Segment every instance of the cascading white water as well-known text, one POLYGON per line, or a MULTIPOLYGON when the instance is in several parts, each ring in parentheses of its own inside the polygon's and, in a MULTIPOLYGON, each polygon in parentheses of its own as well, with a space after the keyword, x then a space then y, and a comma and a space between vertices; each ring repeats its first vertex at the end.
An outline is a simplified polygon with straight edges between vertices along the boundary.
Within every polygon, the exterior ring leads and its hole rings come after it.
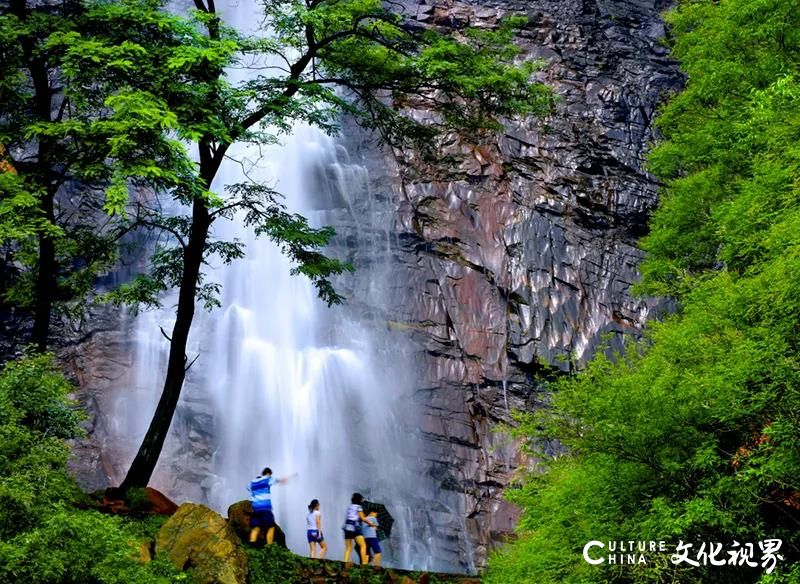
MULTIPOLYGON (((385 479, 393 474, 390 467, 402 464, 402 445, 394 443, 393 401, 402 389, 383 377, 383 367, 376 362, 369 332, 349 318, 347 309, 330 309, 320 301, 308 279, 290 276, 291 265, 269 241, 255 240, 236 223, 231 223, 228 238, 238 236, 247 244, 248 258, 219 270, 224 292, 222 310, 202 325, 213 345, 202 383, 214 400, 215 416, 222 420, 213 467, 217 480, 210 502, 220 508, 246 496, 245 486, 262 466, 270 466, 277 476, 299 473, 288 485, 274 488, 276 516, 286 532, 290 547, 297 551, 305 550, 305 535, 301 525, 304 507, 313 498, 320 499, 333 557, 341 555, 339 526, 353 490, 372 491, 379 498, 391 497, 396 491, 385 479)), ((271 150, 264 166, 257 164, 246 173, 257 178, 277 177, 276 188, 285 195, 294 210, 318 219, 325 214, 316 210, 308 188, 315 166, 326 166, 329 174, 337 170, 344 183, 335 186, 363 191, 361 169, 340 167, 335 158, 335 143, 314 129, 298 127, 283 148, 271 150)), ((220 186, 242 180, 238 166, 228 165, 219 175, 220 186)), ((405 527, 399 524, 395 540, 405 537, 405 527)))
MULTIPOLYGON (((247 497, 247 484, 266 465, 279 477, 297 473, 297 477, 273 490, 276 519, 286 533, 288 546, 297 553, 307 553, 304 517, 309 500, 320 499, 330 558, 341 559, 343 548, 341 528, 344 511, 354 490, 387 504, 397 521, 385 556, 386 564, 415 569, 455 569, 437 557, 438 541, 425 500, 433 499, 434 487, 424 471, 415 438, 407 432, 416 425, 411 389, 412 365, 400 339, 368 307, 381 307, 392 266, 388 265, 390 237, 386 220, 392 209, 373 208, 366 169, 350 161, 345 148, 316 129, 300 126, 278 147, 233 147, 213 186, 221 194, 225 186, 250 180, 270 185, 285 196, 289 209, 309 217, 313 226, 346 224, 347 235, 339 243, 362 271, 354 303, 329 309, 317 296, 312 284, 303 277, 290 275, 291 265, 270 240, 258 239, 238 220, 216 222, 213 232, 218 239, 242 241, 246 246, 246 259, 207 270, 210 279, 222 284, 222 307, 209 314, 198 309, 189 346, 189 358, 199 357, 190 371, 155 484, 180 500, 187 496, 168 475, 178 469, 198 482, 190 492, 223 513, 230 504, 247 497), (201 434, 209 449, 204 457, 181 441, 191 441, 192 433, 201 434), (182 420, 181 409, 191 411, 191 421, 182 420), (164 459, 171 461, 175 468, 165 468, 164 459)), ((120 391, 111 434, 119 449, 131 457, 146 429, 162 385, 169 345, 158 329, 171 330, 174 301, 167 297, 162 310, 142 314, 134 321, 134 391, 120 391)), ((251 33, 258 7, 245 1, 222 8, 226 23, 251 33)), ((230 72, 235 81, 249 74, 245 69, 230 72)))

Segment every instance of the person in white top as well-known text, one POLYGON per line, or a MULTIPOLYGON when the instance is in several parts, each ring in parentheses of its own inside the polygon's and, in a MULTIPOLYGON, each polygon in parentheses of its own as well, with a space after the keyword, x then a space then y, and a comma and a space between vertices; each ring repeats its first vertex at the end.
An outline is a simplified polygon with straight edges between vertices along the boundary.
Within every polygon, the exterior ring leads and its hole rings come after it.
POLYGON ((345 542, 344 562, 349 564, 354 540, 358 547, 357 551, 360 556, 362 564, 368 564, 368 559, 365 539, 361 533, 362 523, 374 527, 378 526, 368 520, 361 506, 364 497, 359 493, 354 493, 351 499, 351 503, 346 512, 345 523, 343 527, 345 542))
POLYGON ((307 527, 307 539, 309 544, 310 556, 312 558, 324 559, 327 549, 327 545, 323 536, 321 519, 320 504, 317 499, 313 499, 308 507, 309 511, 306 517, 307 527), (315 549, 317 544, 320 548, 319 556, 315 556, 315 549))

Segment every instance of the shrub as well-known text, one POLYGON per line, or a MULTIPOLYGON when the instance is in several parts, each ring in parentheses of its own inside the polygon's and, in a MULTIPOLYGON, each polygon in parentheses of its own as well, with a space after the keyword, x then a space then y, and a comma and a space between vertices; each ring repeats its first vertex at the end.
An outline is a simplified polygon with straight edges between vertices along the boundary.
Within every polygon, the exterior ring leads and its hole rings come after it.
POLYGON ((33 584, 167 584, 175 582, 188 582, 188 575, 179 573, 166 559, 147 563, 141 558, 141 541, 128 531, 121 519, 91 511, 73 511, 63 510, 53 514, 39 527, 0 544, 0 581, 33 584))
POLYGON ((85 497, 66 470, 69 449, 65 440, 80 435, 81 414, 67 396, 73 388, 55 366, 51 355, 35 355, 7 363, 0 372, 0 582, 23 582, 30 584, 164 584, 188 581, 188 575, 179 573, 166 559, 145 563, 142 546, 148 547, 154 533, 163 522, 163 517, 142 521, 128 521, 74 508, 74 504, 85 497))
POLYGON ((276 545, 270 545, 259 549, 247 548, 249 579, 250 584, 293 584, 297 582, 297 562, 299 558, 290 552, 276 545))
POLYGON ((50 355, 36 355, 7 363, 0 372, 0 538, 7 538, 19 532, 34 528, 60 504, 75 502, 83 496, 74 480, 66 473, 66 462, 70 451, 63 439, 79 436, 81 416, 67 396, 72 387, 54 365, 50 355))
POLYGON ((79 424, 83 417, 73 402, 66 397, 74 388, 55 365, 52 355, 46 354, 38 354, 6 363, 0 373, 0 425, 21 425, 38 436, 66 439, 78 437, 81 433, 79 424))

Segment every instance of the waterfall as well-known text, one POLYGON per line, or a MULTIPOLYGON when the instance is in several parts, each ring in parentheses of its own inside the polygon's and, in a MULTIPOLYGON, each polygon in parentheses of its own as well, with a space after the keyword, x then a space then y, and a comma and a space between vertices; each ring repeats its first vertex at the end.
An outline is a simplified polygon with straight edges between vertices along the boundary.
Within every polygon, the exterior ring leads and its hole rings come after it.
MULTIPOLYGON (((247 485, 266 465, 278 478, 297 473, 287 484, 273 487, 275 514, 293 552, 307 554, 304 517, 309 500, 319 498, 330 559, 341 559, 344 547, 341 529, 345 509, 354 490, 387 505, 396 522, 384 554, 384 564, 413 569, 459 570, 437 550, 447 547, 431 516, 457 515, 452 500, 439 498, 425 465, 413 392, 415 376, 411 350, 401 331, 392 331, 383 315, 392 283, 392 203, 371 197, 369 175, 340 142, 313 128, 300 125, 277 146, 260 147, 237 145, 230 150, 212 188, 222 194, 225 186, 249 180, 267 184, 284 195, 288 210, 306 215, 314 227, 331 224, 340 232, 330 252, 354 263, 359 277, 345 275, 336 280, 349 299, 343 306, 326 307, 306 277, 289 275, 292 265, 268 239, 255 239, 239 218, 214 224, 215 238, 241 241, 246 247, 246 257, 229 265, 207 267, 207 278, 222 285, 221 308, 209 313, 198 308, 189 343, 188 359, 198 358, 189 371, 177 413, 152 484, 179 501, 194 497, 225 514, 229 505, 248 496, 247 485)), ((131 387, 118 391, 112 415, 108 450, 117 451, 123 462, 130 460, 147 427, 163 384, 168 344, 159 329, 169 332, 174 320, 174 295, 164 298, 163 309, 142 313, 130 323, 134 348, 131 387)), ((223 8, 224 21, 246 32, 254 26, 257 5, 244 2, 223 8)), ((246 69, 234 69, 228 74, 235 82, 250 74, 246 69)))
MULTIPOLYGON (((379 499, 393 498, 392 467, 403 466, 399 444, 394 442, 394 399, 403 390, 384 374, 393 368, 380 362, 369 331, 353 319, 347 307, 330 309, 320 301, 308 279, 290 276, 291 265, 269 240, 255 240, 236 223, 231 223, 229 237, 239 236, 248 247, 247 259, 220 270, 223 287, 223 309, 203 325, 213 348, 204 370, 203 386, 213 398, 215 415, 222 420, 213 467, 217 480, 210 502, 219 509, 246 496, 245 486, 263 466, 270 466, 278 477, 298 473, 286 486, 275 486, 273 495, 277 520, 285 529, 291 549, 301 552, 307 548, 301 523, 307 503, 314 498, 319 498, 333 558, 341 555, 340 523, 352 492, 357 490, 379 499)), ((337 143, 313 129, 300 126, 282 148, 271 149, 266 167, 253 166, 247 173, 252 177, 277 177, 275 186, 295 209, 319 224, 329 214, 316 208, 318 203, 330 201, 341 190, 365 191, 363 168, 342 165, 337 158, 337 143), (330 189, 311 193, 311 185, 330 189), (327 182, 314 179, 321 175, 335 180, 327 182)), ((219 175, 220 186, 241 180, 237 166, 229 164, 219 175)), ((407 531, 398 524, 398 539, 407 531)))

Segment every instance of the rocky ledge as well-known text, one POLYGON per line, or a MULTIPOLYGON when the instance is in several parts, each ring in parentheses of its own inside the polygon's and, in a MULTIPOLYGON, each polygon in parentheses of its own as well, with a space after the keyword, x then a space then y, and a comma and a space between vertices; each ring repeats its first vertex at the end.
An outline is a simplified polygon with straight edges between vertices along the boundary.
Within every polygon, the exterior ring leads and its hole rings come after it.
MULTIPOLYGON (((278 545, 253 548, 243 542, 233 517, 229 521, 206 506, 184 502, 156 534, 154 545, 155 554, 165 556, 179 569, 187 572, 193 584, 335 584, 443 584, 447 583, 480 584, 480 579, 427 572, 411 572, 371 566, 357 566, 329 560, 313 560, 295 555, 278 545)), ((240 516, 243 506, 237 503, 236 511, 240 516)))

